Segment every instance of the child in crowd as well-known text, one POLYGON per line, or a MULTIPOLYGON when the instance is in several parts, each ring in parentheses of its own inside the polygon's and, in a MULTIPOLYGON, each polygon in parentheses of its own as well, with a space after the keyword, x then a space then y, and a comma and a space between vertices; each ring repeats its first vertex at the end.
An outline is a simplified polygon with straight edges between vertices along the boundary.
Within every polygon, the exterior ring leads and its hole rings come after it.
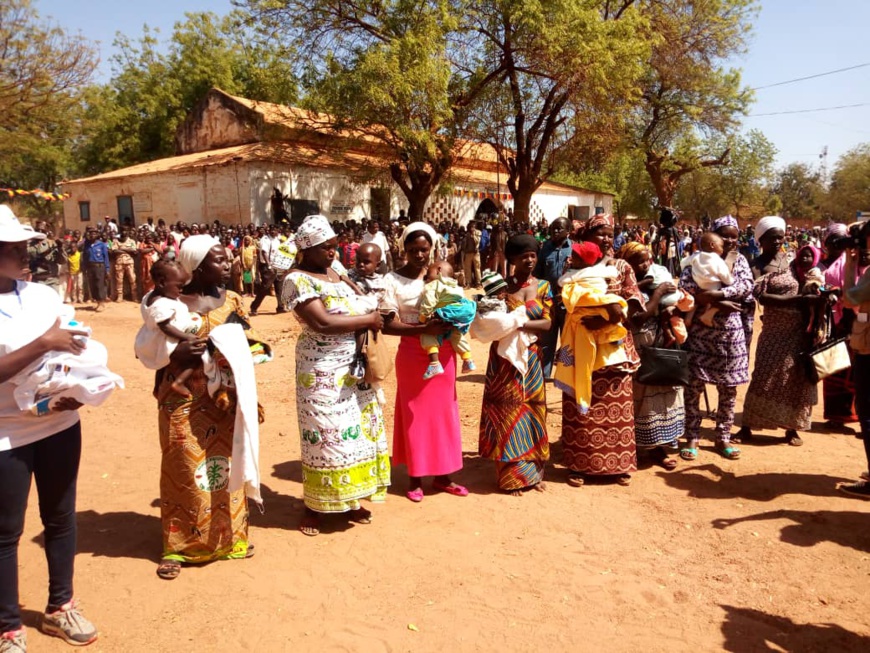
MULTIPOLYGON (((800 283, 800 294, 805 295, 820 295, 824 293, 831 294, 825 286, 825 277, 818 265, 822 257, 822 251, 811 245, 804 245, 798 249, 794 262, 795 273, 800 283)), ((818 344, 824 340, 825 334, 824 311, 819 311, 817 307, 813 306, 808 309, 807 322, 807 333, 813 333, 814 344, 818 344)))
POLYGON ((485 270, 481 276, 481 281, 485 295, 477 297, 477 315, 484 315, 494 312, 503 313, 507 313, 507 306, 506 302, 507 294, 507 284, 502 276, 496 272, 489 270, 485 270))
POLYGON ((562 333, 562 346, 556 354, 554 381, 557 386, 574 398, 582 415, 588 411, 592 394, 591 380, 592 372, 603 367, 625 362, 627 358, 622 343, 628 332, 620 320, 627 315, 627 302, 621 296, 608 292, 609 281, 618 275, 615 267, 601 264, 603 257, 600 249, 595 243, 582 242, 572 245, 571 268, 558 281, 567 314, 562 333), (588 328, 587 323, 595 318, 607 321, 601 328, 588 328))
MULTIPOLYGON (((476 313, 476 304, 464 296, 461 289, 453 278, 453 268, 446 260, 430 265, 425 276, 425 284, 420 305, 420 320, 423 324, 433 317, 437 317, 453 326, 447 337, 450 341, 454 351, 460 355, 463 373, 474 371, 476 367, 471 357, 471 349, 466 335, 476 313)), ((422 378, 427 379, 445 373, 439 359, 439 349, 441 337, 425 334, 420 337, 421 345, 429 355, 429 364, 422 378)))
MULTIPOLYGON (((190 276, 177 261, 162 260, 155 263, 151 269, 151 275, 155 288, 142 299, 140 310, 144 323, 136 336, 135 349, 137 357, 150 369, 160 369, 168 365, 170 356, 179 342, 196 340, 201 324, 201 319, 198 315, 190 313, 187 307, 179 298, 185 285, 190 281, 190 276)), ((191 393, 184 383, 192 375, 193 369, 186 369, 179 374, 171 385, 173 391, 185 397, 190 397, 191 393)))
MULTIPOLYGON (((713 232, 705 232, 700 238, 700 251, 693 255, 691 261, 692 275, 695 282, 702 290, 719 290, 724 286, 730 286, 735 282, 729 267, 724 258, 724 241, 719 235, 713 232)), ((712 326, 714 317, 718 313, 718 309, 710 304, 700 318, 701 322, 708 326, 712 326)), ((691 313, 686 320, 690 322, 692 318, 691 313)))
MULTIPOLYGON (((347 272, 347 278, 355 288, 358 293, 373 297, 380 309, 385 295, 384 275, 378 273, 377 269, 380 264, 382 256, 382 250, 377 244, 370 242, 362 245, 357 249, 355 259, 355 267, 347 272)), ((356 353, 350 369, 350 375, 358 381, 365 376, 365 360, 363 354, 363 349, 367 337, 372 337, 367 330, 356 331, 356 353)), ((376 388, 380 402, 382 395, 380 388, 376 388)))
POLYGON ((83 276, 81 264, 81 253, 78 249, 77 244, 72 242, 66 242, 63 246, 66 252, 66 257, 68 264, 68 275, 66 294, 66 301, 70 303, 83 303, 84 299, 83 292, 83 276))
MULTIPOLYGON (((675 285, 675 281, 672 275, 664 266, 653 263, 651 252, 647 247, 636 243, 630 243, 624 247, 620 254, 629 264, 632 268, 638 281, 638 287, 648 300, 654 291, 661 285, 667 283, 675 285)), ((694 297, 678 288, 673 292, 667 293, 661 296, 659 303, 660 308, 675 307, 679 312, 690 313, 694 307, 694 297)), ((687 339, 687 329, 683 316, 675 313, 669 318, 671 333, 667 333, 664 345, 668 346, 674 342, 682 345, 687 339)))

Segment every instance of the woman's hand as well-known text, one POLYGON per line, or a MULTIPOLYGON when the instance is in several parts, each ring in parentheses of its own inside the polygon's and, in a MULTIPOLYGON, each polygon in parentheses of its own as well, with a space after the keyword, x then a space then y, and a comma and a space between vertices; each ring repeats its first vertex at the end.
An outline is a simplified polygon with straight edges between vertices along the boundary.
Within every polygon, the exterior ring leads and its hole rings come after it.
POLYGON ((596 315, 591 316, 585 316, 581 318, 583 326, 592 331, 596 331, 602 329, 611 324, 609 320, 603 317, 596 315))
POLYGON ((451 330, 452 326, 439 318, 435 317, 427 321, 422 332, 424 334, 436 336, 446 335, 451 330))
POLYGON ((89 336, 86 331, 64 329, 60 327, 61 321, 59 318, 52 327, 41 336, 38 340, 43 347, 48 351, 55 351, 69 353, 76 355, 81 353, 86 347, 86 343, 80 338, 89 336))
POLYGON ((700 306, 703 306, 724 300, 724 294, 722 291, 706 290, 700 290, 694 295, 695 303, 700 306))
POLYGON ((52 411, 57 412, 62 412, 66 411, 77 410, 83 406, 82 403, 70 397, 64 397, 59 399, 52 408, 52 411))
POLYGON ((728 314, 737 312, 741 312, 743 308, 739 303, 729 300, 724 300, 716 303, 716 307, 723 313, 728 314))
POLYGON ((370 314, 371 322, 368 328, 373 331, 378 332, 383 328, 384 323, 384 319, 382 315, 378 311, 374 311, 374 312, 370 314))
POLYGON ((677 291, 677 286, 672 282, 666 282, 659 285, 653 292, 651 299, 654 298, 660 300, 664 295, 673 293, 677 291))
POLYGON ((207 339, 201 338, 189 340, 179 342, 172 354, 170 356, 171 361, 185 368, 194 366, 201 362, 201 358, 206 349, 207 339))

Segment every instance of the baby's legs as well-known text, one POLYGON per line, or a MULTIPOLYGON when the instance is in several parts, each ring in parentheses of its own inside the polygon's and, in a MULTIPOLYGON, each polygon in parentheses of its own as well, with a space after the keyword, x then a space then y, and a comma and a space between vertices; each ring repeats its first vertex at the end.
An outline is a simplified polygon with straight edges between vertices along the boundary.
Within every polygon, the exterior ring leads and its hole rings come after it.
POLYGON ((459 330, 454 329, 450 331, 449 340, 455 352, 459 354, 462 361, 462 373, 473 372, 476 368, 471 356, 471 348, 466 334, 462 334, 459 330))
POLYGON ((174 381, 171 384, 171 389, 176 393, 188 398, 193 397, 192 393, 185 384, 186 380, 190 377, 193 371, 193 367, 182 371, 176 376, 174 381))
POLYGON ((706 325, 712 327, 714 318, 717 313, 719 309, 713 306, 709 306, 703 313, 700 318, 701 322, 706 325))
POLYGON ((443 368, 439 360, 439 346, 438 337, 430 334, 422 334, 420 338, 421 345, 428 355, 429 360, 429 364, 423 376, 424 380, 431 378, 444 372, 443 368))

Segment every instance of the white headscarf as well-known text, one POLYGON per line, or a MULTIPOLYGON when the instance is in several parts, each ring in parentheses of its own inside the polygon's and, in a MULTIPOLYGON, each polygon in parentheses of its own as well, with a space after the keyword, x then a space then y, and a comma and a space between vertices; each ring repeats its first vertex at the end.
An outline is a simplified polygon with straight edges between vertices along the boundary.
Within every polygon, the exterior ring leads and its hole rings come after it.
POLYGON ((400 239, 402 248, 404 249, 404 244, 407 236, 416 231, 423 231, 428 235, 434 248, 439 239, 439 237, 433 228, 425 222, 420 221, 409 224, 403 231, 400 239))
POLYGON ((783 218, 776 216, 765 216, 759 220, 755 228, 755 236, 759 241, 766 232, 772 229, 779 229, 785 232, 786 228, 786 224, 783 218))
POLYGON ((335 233, 326 217, 318 214, 306 217, 296 233, 295 238, 296 245, 299 250, 304 250, 319 245, 336 237, 335 233))
POLYGON ((213 247, 221 243, 218 239, 207 234, 192 235, 185 239, 180 248, 177 260, 186 271, 191 274, 202 262, 213 247))

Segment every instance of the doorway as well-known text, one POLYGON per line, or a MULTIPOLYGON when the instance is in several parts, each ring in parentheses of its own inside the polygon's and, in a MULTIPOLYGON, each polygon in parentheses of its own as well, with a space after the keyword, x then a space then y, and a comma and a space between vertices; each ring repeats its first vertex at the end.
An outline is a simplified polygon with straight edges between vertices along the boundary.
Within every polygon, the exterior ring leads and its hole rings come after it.
POLYGON ((132 196, 125 195, 123 196, 117 196, 117 208, 118 222, 119 226, 135 226, 132 196))

